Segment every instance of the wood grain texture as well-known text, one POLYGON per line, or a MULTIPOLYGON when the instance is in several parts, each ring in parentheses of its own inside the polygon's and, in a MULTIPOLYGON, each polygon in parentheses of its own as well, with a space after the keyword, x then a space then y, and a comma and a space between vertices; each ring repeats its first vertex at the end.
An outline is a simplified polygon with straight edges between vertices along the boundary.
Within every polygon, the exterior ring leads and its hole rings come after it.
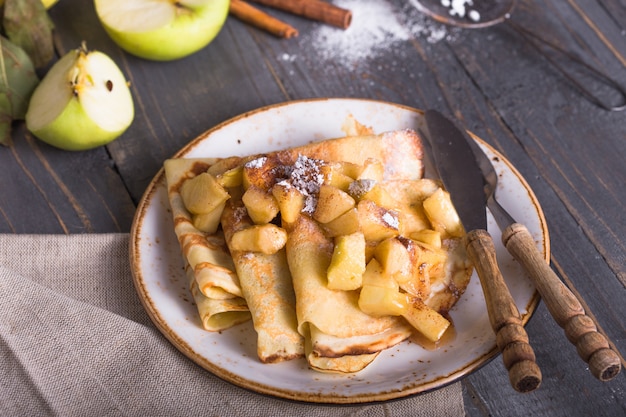
MULTIPOLYGON (((59 55, 79 45, 81 41, 112 56, 130 80, 137 110, 133 125, 122 137, 105 148, 79 153, 62 152, 43 144, 27 133, 22 123, 15 122, 14 148, 0 148, 0 233, 80 233, 129 231, 136 204, 164 161, 200 133, 239 114, 264 106, 289 100, 319 97, 350 97, 378 99, 421 108, 433 108, 459 119, 463 125, 503 153, 525 177, 542 205, 551 236, 551 264, 565 284, 575 293, 600 330, 609 337, 622 361, 626 350, 626 210, 626 168, 626 127, 624 113, 609 113, 584 100, 556 70, 506 24, 480 30, 446 30, 448 37, 435 42, 420 30, 427 26, 409 2, 394 0, 379 1, 394 16, 394 25, 369 50, 340 51, 332 41, 358 27, 359 12, 372 2, 344 2, 353 8, 353 23, 348 30, 327 31, 321 24, 284 13, 280 17, 298 28, 301 36, 283 41, 229 18, 222 32, 208 48, 180 61, 157 63, 129 56, 112 43, 98 23, 92 1, 62 0, 49 11, 55 25, 59 55), (392 43, 387 41, 399 33, 399 28, 405 29, 403 38, 392 43)), ((463 380, 468 416, 584 415, 613 416, 626 413, 626 377, 623 372, 610 382, 600 382, 592 376, 542 302, 526 327, 544 377, 540 388, 523 396, 511 388, 501 360, 495 360, 463 380)), ((515 22, 582 56, 626 86, 625 3, 621 0, 584 1, 522 0, 512 15, 515 22)))
POLYGON ((0 233, 92 233, 112 231, 125 232, 129 230, 136 207, 129 196, 124 183, 104 148, 86 152, 73 153, 58 150, 33 138, 22 126, 18 126, 14 133, 23 135, 15 138, 14 146, 9 149, 0 149, 1 165, 7 174, 0 177, 0 188, 2 195, 0 206, 0 233))

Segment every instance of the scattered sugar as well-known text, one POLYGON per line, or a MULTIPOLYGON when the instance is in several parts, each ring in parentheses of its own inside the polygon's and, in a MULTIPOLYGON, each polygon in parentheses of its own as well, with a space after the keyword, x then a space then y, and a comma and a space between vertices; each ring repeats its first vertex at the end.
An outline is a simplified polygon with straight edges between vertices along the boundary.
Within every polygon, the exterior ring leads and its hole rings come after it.
POLYGON ((293 62, 295 61, 297 56, 292 54, 284 53, 281 56, 281 60, 282 60, 286 62, 293 62))
POLYGON ((473 21, 476 22, 480 21, 480 14, 478 11, 474 10, 470 10, 468 13, 468 17, 473 21))
POLYGON ((467 15, 469 19, 476 22, 480 20, 480 13, 476 10, 471 8, 467 11, 466 6, 473 6, 473 0, 441 0, 441 5, 445 7, 449 8, 449 12, 451 16, 457 16, 463 18, 467 15))
MULTIPOLYGON (((433 44, 444 40, 453 41, 459 32, 457 28, 453 28, 436 22, 418 10, 412 0, 394 4, 377 0, 335 0, 332 4, 351 10, 352 14, 351 25, 345 30, 322 24, 316 25, 312 31, 307 33, 301 33, 301 41, 303 45, 310 46, 312 51, 322 60, 330 60, 347 67, 352 67, 360 62, 372 60, 405 42, 413 38, 422 38, 433 44)), ((283 54, 278 58, 286 62, 293 62, 297 60, 297 56, 292 54, 283 54)))
POLYGON ((389 226, 394 228, 397 229, 399 228, 399 219, 395 212, 388 211, 382 216, 382 220, 389 226))
POLYGON ((245 166, 246 168, 257 169, 262 168, 266 161, 267 161, 267 157, 260 157, 246 163, 245 166))
POLYGON ((351 10, 352 14, 351 25, 345 30, 338 29, 328 25, 321 25, 311 34, 312 44, 323 58, 340 57, 343 61, 352 62, 367 58, 379 48, 385 48, 395 41, 404 41, 410 39, 410 34, 396 19, 390 4, 376 0, 339 0, 332 3, 338 6, 351 10))

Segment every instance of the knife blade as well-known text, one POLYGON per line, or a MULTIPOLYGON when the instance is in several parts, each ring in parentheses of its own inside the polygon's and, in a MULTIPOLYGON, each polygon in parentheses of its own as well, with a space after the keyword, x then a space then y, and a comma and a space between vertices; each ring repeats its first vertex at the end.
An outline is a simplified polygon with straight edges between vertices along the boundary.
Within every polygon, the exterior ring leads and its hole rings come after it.
POLYGON ((561 281, 537 248, 531 234, 523 224, 517 222, 498 202, 495 194, 497 186, 498 176, 489 158, 474 140, 465 135, 485 180, 484 195, 488 207, 502 232, 502 243, 511 254, 524 268, 533 282, 552 317, 565 332, 567 338, 577 349, 579 356, 589 365, 589 369, 593 376, 602 381, 608 381, 618 375, 621 369, 621 361, 616 352, 612 350, 606 337, 599 333, 593 319, 586 314, 583 306, 569 288, 561 281))
POLYGON ((463 225, 467 231, 465 243, 468 255, 476 270, 485 296, 490 324, 496 336, 497 345, 502 353, 503 361, 508 372, 511 386, 519 392, 531 392, 539 386, 542 378, 541 372, 535 361, 535 356, 516 305, 505 283, 497 263, 495 248, 491 237, 487 231, 486 208, 483 189, 484 181, 473 152, 461 131, 447 118, 435 110, 429 110, 424 113, 425 131, 420 132, 426 139, 425 147, 447 191, 463 225))

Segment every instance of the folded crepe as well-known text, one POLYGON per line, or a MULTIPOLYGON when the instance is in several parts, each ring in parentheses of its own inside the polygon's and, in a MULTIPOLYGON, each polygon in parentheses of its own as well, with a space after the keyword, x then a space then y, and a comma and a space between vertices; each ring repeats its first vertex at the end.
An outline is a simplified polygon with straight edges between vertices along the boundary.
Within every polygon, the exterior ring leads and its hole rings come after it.
POLYGON ((192 215, 184 205, 180 192, 181 187, 184 181, 206 170, 219 161, 216 159, 169 159, 164 164, 168 196, 174 222, 174 230, 179 242, 183 258, 189 272, 194 279, 190 283, 190 290, 196 302, 204 328, 211 331, 220 331, 250 319, 250 314, 241 313, 247 309, 231 256, 228 250, 222 233, 208 234, 197 229, 193 223, 192 215))
POLYGON ((354 291, 339 291, 329 289, 327 285, 327 271, 333 251, 333 242, 324 235, 320 226, 308 216, 300 216, 298 220, 289 226, 289 237, 286 248, 289 267, 292 273, 293 285, 297 301, 298 331, 307 339, 306 356, 310 366, 321 371, 350 373, 359 371, 369 364, 380 352, 406 339, 412 332, 411 327, 400 318, 391 316, 377 317, 370 316, 361 311, 358 305, 358 293, 354 291))
POLYGON ((199 317, 203 328, 208 331, 219 331, 231 327, 236 324, 245 322, 251 319, 251 315, 244 298, 239 297, 223 299, 215 299, 207 297, 199 290, 194 271, 188 264, 186 270, 188 280, 189 288, 197 308, 199 317))
MULTIPOLYGON (((257 353, 260 360, 265 363, 271 363, 293 359, 304 355, 304 338, 298 333, 295 311, 295 295, 293 290, 291 274, 287 263, 284 249, 271 254, 255 253, 230 248, 244 297, 248 303, 257 337, 257 353)), ((223 212, 221 221, 225 234, 227 242, 231 242, 233 234, 253 224, 247 214, 241 200, 231 200, 226 205, 223 212)))
POLYGON ((279 151, 264 156, 276 159, 282 165, 293 165, 300 155, 305 156, 309 158, 329 162, 347 162, 362 166, 366 161, 375 159, 383 163, 384 169, 384 180, 399 179, 418 179, 422 177, 424 172, 423 157, 423 150, 420 139, 414 130, 406 129, 381 133, 376 135, 372 134, 357 136, 349 136, 312 143, 302 146, 279 151))

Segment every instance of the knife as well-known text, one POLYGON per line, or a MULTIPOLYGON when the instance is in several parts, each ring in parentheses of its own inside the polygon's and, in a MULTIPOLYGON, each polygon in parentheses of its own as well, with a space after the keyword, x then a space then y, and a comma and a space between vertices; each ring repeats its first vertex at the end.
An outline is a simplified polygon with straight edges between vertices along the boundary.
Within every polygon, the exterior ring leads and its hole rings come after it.
POLYGON ((485 182, 484 192, 487 205, 502 232, 502 242, 506 248, 524 268, 530 277, 542 298, 548 310, 559 326, 563 329, 568 340, 575 346, 580 357, 589 365, 589 369, 593 376, 602 381, 608 381, 618 375, 621 369, 620 357, 611 348, 605 336, 598 332, 595 323, 586 313, 578 299, 560 279, 545 260, 537 248, 531 234, 523 224, 517 223, 498 202, 495 195, 498 177, 489 158, 474 140, 465 136, 473 152, 485 182))
POLYGON ((542 378, 541 372, 535 361, 535 355, 523 326, 519 311, 505 283, 497 263, 495 248, 491 237, 487 231, 486 207, 483 189, 484 183, 483 177, 472 150, 460 130, 439 112, 432 110, 424 112, 425 131, 420 131, 426 137, 425 146, 427 152, 432 158, 435 167, 445 188, 449 193, 453 204, 466 231, 466 248, 468 255, 478 274, 485 297, 489 319, 506 367, 512 387, 519 392, 531 392, 539 386, 542 378))

